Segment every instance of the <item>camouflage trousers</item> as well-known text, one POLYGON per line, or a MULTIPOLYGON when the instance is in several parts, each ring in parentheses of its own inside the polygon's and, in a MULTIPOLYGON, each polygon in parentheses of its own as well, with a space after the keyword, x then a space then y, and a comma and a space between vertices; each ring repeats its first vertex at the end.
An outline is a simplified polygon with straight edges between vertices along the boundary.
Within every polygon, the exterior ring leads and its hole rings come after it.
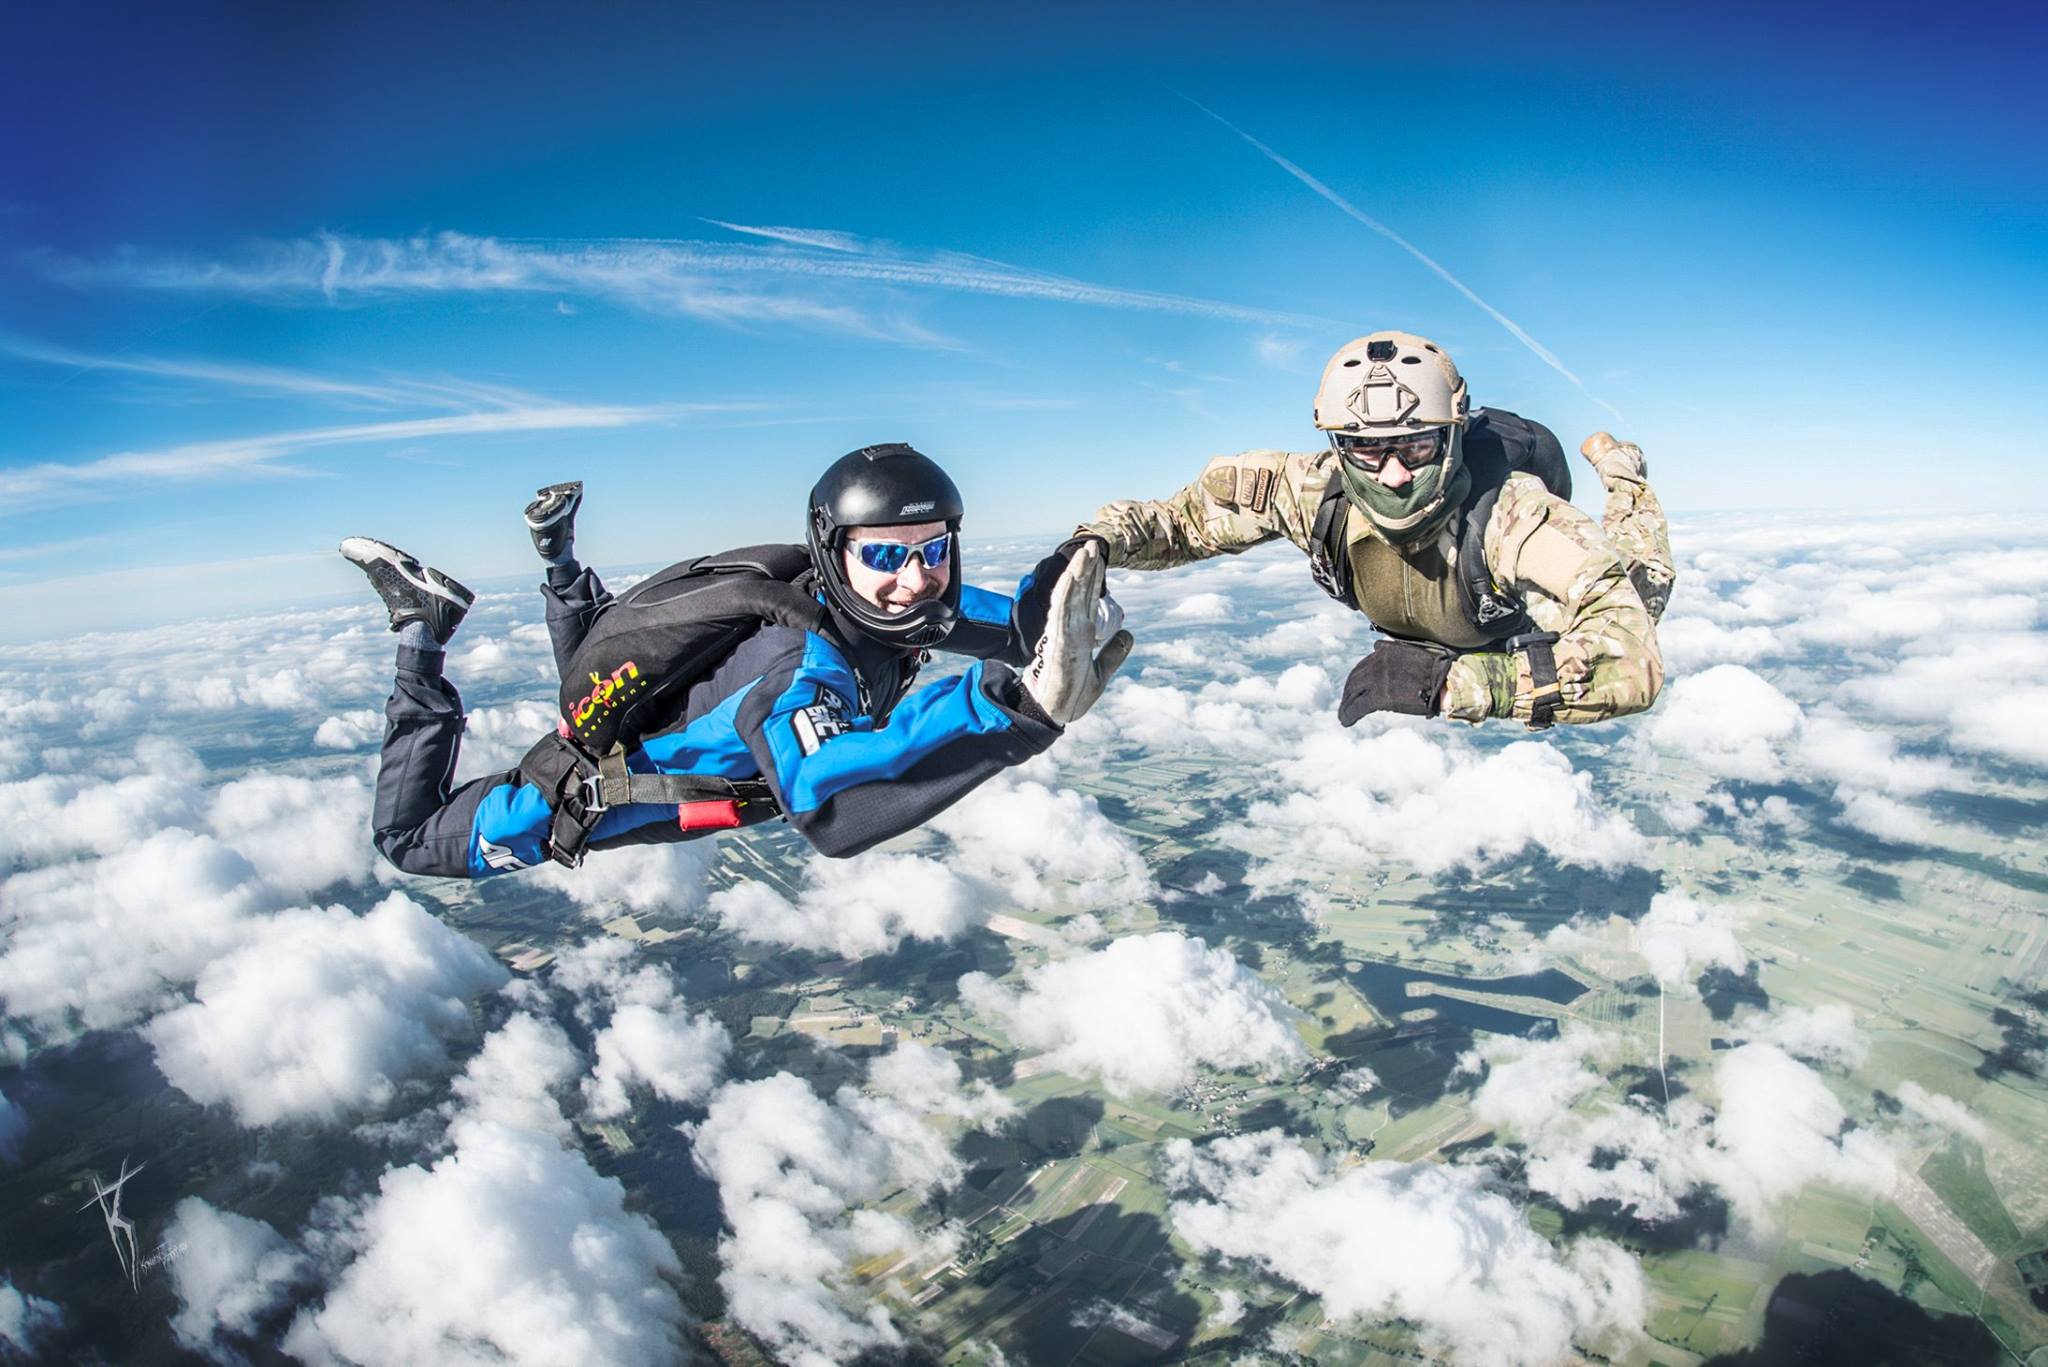
POLYGON ((1666 516, 1643 471, 1641 448, 1624 442, 1618 452, 1633 455, 1634 470, 1614 469, 1615 461, 1599 471, 1608 492, 1601 522, 1603 532, 1621 554, 1629 579, 1637 589, 1653 622, 1661 619, 1676 579, 1666 516))

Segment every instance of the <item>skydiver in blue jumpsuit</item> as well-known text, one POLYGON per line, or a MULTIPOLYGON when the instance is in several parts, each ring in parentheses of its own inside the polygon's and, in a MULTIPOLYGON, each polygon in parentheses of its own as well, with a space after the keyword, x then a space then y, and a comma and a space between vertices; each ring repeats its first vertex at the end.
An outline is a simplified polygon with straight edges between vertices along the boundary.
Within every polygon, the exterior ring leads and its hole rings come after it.
MULTIPOLYGON (((958 532, 963 507, 956 486, 933 461, 903 444, 851 452, 829 468, 812 492, 808 520, 814 590, 826 612, 817 632, 765 622, 690 687, 682 713, 670 726, 638 739, 626 760, 634 771, 764 781, 773 801, 746 803, 721 824, 750 825, 782 814, 824 856, 847 857, 918 826, 1002 769, 1042 752, 1094 702, 1132 644, 1118 629, 1096 648, 1104 565, 1092 546, 1048 557, 1021 588, 1021 602, 961 584, 958 532), (977 657, 963 674, 909 689, 928 646, 977 657)), ((445 647, 474 597, 455 580, 382 542, 350 537, 341 553, 368 573, 401 637, 372 820, 376 846, 401 871, 443 877, 483 877, 547 861, 552 815, 547 797, 516 768, 451 787, 464 720, 460 696, 441 671, 445 647)), ((551 485, 527 510, 527 522, 547 570, 548 627, 558 664, 564 667, 609 594, 573 556, 573 521, 582 487, 551 485)), ((590 834, 588 850, 703 835, 677 806, 636 803, 605 809, 590 834)))

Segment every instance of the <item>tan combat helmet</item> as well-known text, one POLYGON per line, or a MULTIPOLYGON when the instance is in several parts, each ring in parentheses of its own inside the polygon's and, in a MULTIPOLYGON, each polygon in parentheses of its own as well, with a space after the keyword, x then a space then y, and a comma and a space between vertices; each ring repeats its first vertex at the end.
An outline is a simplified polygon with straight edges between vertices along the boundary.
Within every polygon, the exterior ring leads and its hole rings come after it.
MULTIPOLYGON (((1327 364, 1315 399, 1314 420, 1338 451, 1337 472, 1346 495, 1390 543, 1403 544, 1427 539, 1446 523, 1470 487, 1462 461, 1463 439, 1469 411, 1468 388, 1453 362, 1435 343, 1414 334, 1387 329, 1361 337, 1340 348, 1327 364), (1345 455, 1353 443, 1436 432, 1438 443, 1427 464, 1403 464, 1413 478, 1400 488, 1389 488, 1371 473, 1378 465, 1363 468, 1345 455)), ((1374 458, 1369 450, 1357 458, 1374 458)))
POLYGON ((1314 422, 1320 430, 1401 435, 1464 422, 1469 409, 1466 384, 1449 356, 1430 340, 1405 332, 1386 330, 1360 337, 1340 348, 1327 364, 1315 399, 1314 422))

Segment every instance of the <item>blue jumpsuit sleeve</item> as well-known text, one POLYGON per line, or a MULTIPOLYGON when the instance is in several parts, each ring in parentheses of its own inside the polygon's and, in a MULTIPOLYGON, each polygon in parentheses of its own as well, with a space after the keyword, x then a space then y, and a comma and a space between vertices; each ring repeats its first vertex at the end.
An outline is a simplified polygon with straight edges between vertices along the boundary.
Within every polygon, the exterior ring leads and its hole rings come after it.
POLYGON ((1000 661, 1013 667, 1020 666, 1029 660, 1036 642, 1024 643, 1019 633, 1012 599, 1004 595, 970 585, 962 587, 958 618, 954 628, 938 648, 947 653, 1000 661))
POLYGON ((1043 752, 1060 733, 1057 727, 1016 711, 1019 683, 1009 667, 996 661, 978 661, 962 674, 930 683, 905 697, 881 726, 858 709, 859 685, 841 653, 821 637, 807 635, 801 657, 767 674, 740 705, 736 726, 793 826, 827 857, 848 857, 924 823, 1000 770, 1043 752))

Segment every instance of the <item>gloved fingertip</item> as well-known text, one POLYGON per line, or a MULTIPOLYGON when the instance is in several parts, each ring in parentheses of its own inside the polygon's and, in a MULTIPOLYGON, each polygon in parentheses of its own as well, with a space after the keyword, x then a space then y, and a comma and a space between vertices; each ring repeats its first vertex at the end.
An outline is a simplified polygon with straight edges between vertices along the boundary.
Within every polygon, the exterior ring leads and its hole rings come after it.
POLYGON ((1106 678, 1117 670, 1126 660, 1134 647, 1134 638, 1129 631, 1120 629, 1105 643, 1097 657, 1097 661, 1102 677, 1106 678))

